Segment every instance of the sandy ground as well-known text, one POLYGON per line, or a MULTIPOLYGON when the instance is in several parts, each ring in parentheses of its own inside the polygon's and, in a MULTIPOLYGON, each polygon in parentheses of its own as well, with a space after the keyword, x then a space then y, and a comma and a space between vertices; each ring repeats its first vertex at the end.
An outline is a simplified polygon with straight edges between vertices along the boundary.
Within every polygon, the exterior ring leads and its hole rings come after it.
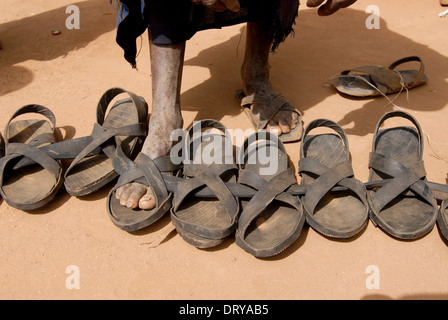
MULTIPOLYGON (((47 206, 33 212, 24 212, 10 207, 2 200, 0 207, 0 298, 5 299, 376 299, 448 299, 448 248, 437 228, 423 238, 415 241, 395 240, 370 223, 359 236, 348 241, 337 241, 326 238, 306 226, 298 240, 280 255, 269 259, 257 259, 239 248, 232 237, 214 250, 198 250, 185 242, 174 231, 158 246, 151 245, 171 225, 169 216, 139 232, 127 233, 114 226, 107 215, 105 201, 109 187, 84 198, 71 197, 63 191, 47 206), (79 289, 66 287, 73 275, 71 265, 79 272, 79 289), (375 273, 377 288, 367 285, 375 273)), ((348 133, 355 176, 365 182, 368 178, 368 159, 375 126, 380 116, 394 108, 383 98, 360 100, 343 97, 324 85, 328 78, 349 67, 372 64, 387 65, 404 56, 417 55, 424 60, 429 83, 397 97, 395 104, 416 117, 426 133, 424 159, 429 180, 444 184, 448 166, 448 139, 445 133, 448 120, 448 44, 447 40, 448 20, 437 16, 443 9, 436 0, 361 1, 331 17, 319 17, 314 9, 301 6, 294 37, 289 38, 271 58, 273 85, 302 110, 305 125, 314 119, 324 117, 338 122, 348 133), (380 29, 369 30, 365 25, 368 5, 376 5, 380 10, 380 29)), ((89 134, 95 121, 95 109, 99 98, 108 88, 119 86, 151 99, 151 78, 147 35, 142 36, 137 70, 133 70, 122 57, 123 52, 115 43, 115 12, 106 0, 71 1, 65 0, 3 0, 0 21, 0 98, 2 131, 13 111, 24 105, 37 102, 48 107, 57 115, 58 137, 68 139, 89 134), (73 4, 80 8, 80 30, 66 30, 66 7, 73 4), (55 28, 62 32, 57 37, 51 33, 55 28)), ((245 35, 243 24, 223 29, 200 32, 187 45, 182 94, 183 112, 186 126, 199 119, 214 118, 221 121, 229 128, 249 128, 250 124, 234 98, 234 90, 240 88, 239 68, 242 62, 245 35)), ((300 142, 285 146, 297 170, 300 142)))

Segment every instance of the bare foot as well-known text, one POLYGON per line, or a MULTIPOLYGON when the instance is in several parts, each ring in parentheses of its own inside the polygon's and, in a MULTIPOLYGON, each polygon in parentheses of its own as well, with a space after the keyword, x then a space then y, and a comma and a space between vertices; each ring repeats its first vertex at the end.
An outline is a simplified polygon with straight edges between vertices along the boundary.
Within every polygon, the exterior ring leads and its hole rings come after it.
MULTIPOLYGON (((246 96, 255 93, 267 96, 276 96, 278 95, 273 88, 269 80, 269 63, 268 61, 272 40, 266 37, 267 32, 264 26, 257 23, 248 23, 245 57, 243 65, 241 69, 241 74, 243 82, 243 89, 246 96)), ((288 133, 295 128, 299 119, 297 113, 290 111, 284 111, 280 110, 274 115, 265 129, 279 136, 288 133)), ((251 118, 256 123, 267 119, 266 115, 268 114, 269 107, 261 104, 255 104, 251 106, 251 118)))
MULTIPOLYGON (((146 139, 141 152, 143 153, 153 160, 169 154, 172 146, 170 139, 171 132, 174 130, 182 127, 182 121, 181 117, 162 116, 161 118, 151 117, 148 133, 148 137, 146 139)), ((133 209, 137 207, 144 210, 150 210, 156 207, 156 202, 151 189, 140 183, 131 183, 118 188, 115 193, 115 197, 119 200, 121 205, 128 207, 133 209)))
MULTIPOLYGON (((296 127, 299 120, 299 116, 296 112, 279 110, 269 122, 266 128, 266 130, 278 136, 289 133, 296 127)), ((245 95, 258 94, 265 96, 277 96, 278 94, 272 87, 268 79, 251 79, 251 81, 245 81, 244 88, 245 95)), ((270 107, 262 104, 255 104, 250 107, 251 113, 251 118, 256 124, 266 119, 265 115, 269 113, 270 107)))

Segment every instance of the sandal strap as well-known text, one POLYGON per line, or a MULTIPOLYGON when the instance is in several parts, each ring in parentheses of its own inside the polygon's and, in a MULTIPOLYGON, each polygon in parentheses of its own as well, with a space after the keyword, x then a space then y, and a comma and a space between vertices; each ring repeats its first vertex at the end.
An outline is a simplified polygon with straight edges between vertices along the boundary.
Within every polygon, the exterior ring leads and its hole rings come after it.
MULTIPOLYGON (((108 153, 109 157, 113 152, 115 147, 111 146, 101 148, 101 142, 95 142, 99 145, 93 150, 91 144, 96 136, 99 140, 107 141, 107 137, 98 138, 103 129, 93 128, 93 135, 52 143, 39 148, 56 160, 70 159, 74 159, 82 152, 86 153, 83 149, 87 147, 91 152, 83 156, 83 158, 101 153, 101 152, 108 153)), ((105 92, 98 103, 97 110, 97 124, 103 125, 107 108, 111 101, 118 95, 124 93, 128 94, 136 107, 140 119, 145 118, 145 111, 147 108, 143 99, 130 92, 120 88, 112 88, 105 92)), ((55 127, 55 118, 53 113, 45 107, 38 105, 28 105, 17 111, 8 123, 8 126, 12 119, 24 113, 33 112, 45 115, 51 122, 54 129, 55 127)), ((146 135, 146 124, 135 124, 137 125, 128 126, 116 129, 115 136, 119 136, 120 134, 127 135, 130 130, 132 136, 146 135)), ((54 136, 48 133, 39 136, 34 139, 28 144, 37 146, 54 141, 54 136)), ((13 166, 15 170, 33 163, 29 158, 23 158, 13 166)))
POLYGON ((255 220, 264 210, 267 206, 275 200, 279 200, 297 208, 300 204, 298 197, 285 193, 285 190, 292 185, 296 183, 296 179, 293 171, 289 169, 280 173, 267 182, 262 177, 256 178, 248 172, 243 173, 242 180, 240 183, 248 183, 255 182, 250 186, 257 187, 261 187, 245 207, 238 221, 238 232, 244 235, 251 222, 255 220), (261 185, 259 178, 265 181, 262 186, 261 185))
POLYGON ((121 174, 114 188, 114 190, 128 183, 137 182, 143 184, 151 189, 156 201, 156 207, 158 207, 161 200, 165 199, 169 196, 170 192, 165 181, 164 168, 169 167, 177 168, 179 167, 162 164, 165 162, 170 162, 170 157, 163 157, 158 159, 158 161, 154 161, 143 153, 140 153, 133 161, 126 156, 120 147, 117 147, 116 155, 113 159, 114 170, 121 174))
MULTIPOLYGON (((265 119, 259 122, 256 129, 264 129, 270 121, 280 109, 289 104, 289 102, 283 95, 279 94, 275 96, 269 95, 265 95, 257 93, 252 94, 248 95, 241 99, 241 107, 247 107, 254 104, 262 104, 266 105, 270 107, 265 115, 265 119)), ((292 110, 296 111, 294 107, 292 110)))
POLYGON ((13 159, 22 156, 31 159, 33 163, 37 163, 47 170, 58 180, 61 170, 61 165, 45 152, 36 147, 21 143, 8 143, 8 153, 0 161, 0 183, 3 183, 3 176, 5 169, 7 163, 13 159))
POLYGON ((110 103, 117 96, 123 93, 127 94, 130 97, 137 112, 139 119, 143 119, 146 117, 147 109, 146 104, 143 99, 139 97, 133 93, 126 90, 122 88, 115 87, 108 90, 103 94, 98 103, 97 108, 97 123, 103 126, 105 119, 107 110, 110 103))
POLYGON ((228 161, 232 163, 234 162, 232 155, 233 155, 233 151, 232 138, 229 132, 225 126, 220 122, 216 120, 212 119, 203 119, 205 120, 195 121, 193 123, 187 131, 187 138, 184 142, 186 155, 180 155, 183 159, 186 168, 190 164, 195 164, 194 158, 196 154, 198 148, 200 148, 202 141, 209 138, 213 139, 217 137, 224 139, 224 143, 222 151, 224 152, 225 159, 222 159, 225 164, 228 161), (219 134, 213 133, 203 132, 202 129, 208 129, 218 129, 223 135, 219 137, 219 134))
POLYGON ((83 159, 90 154, 95 152, 100 147, 102 152, 108 156, 109 158, 113 158, 115 155, 116 144, 118 140, 114 137, 121 136, 136 136, 134 137, 142 136, 146 134, 146 124, 139 123, 125 126, 119 128, 111 129, 106 129, 99 124, 95 122, 91 136, 93 139, 74 159, 67 170, 67 173, 76 165, 83 159))
MULTIPOLYGON (((340 125, 333 121, 326 119, 316 119, 309 123, 305 130, 304 129, 303 139, 314 129, 321 127, 329 128, 336 132, 339 136, 344 144, 344 148, 345 152, 346 160, 350 161, 349 152, 349 143, 348 138, 345 131, 340 125)), ((301 158, 306 158, 304 145, 302 142, 300 153, 301 158)))
MULTIPOLYGON (((354 72, 360 73, 368 75, 370 80, 381 93, 385 94, 389 91, 399 90, 404 86, 404 81, 402 77, 399 72, 386 68, 379 66, 360 66, 352 69, 341 72, 341 76, 348 76, 354 72)), ((362 80, 366 81, 366 79, 360 76, 358 78, 362 80)))
POLYGON ((115 137, 120 136, 125 136, 142 137, 147 135, 147 123, 137 123, 112 129, 107 129, 103 127, 106 116, 106 112, 110 104, 115 97, 125 92, 131 99, 137 113, 138 119, 145 119, 147 115, 147 106, 143 99, 133 93, 121 88, 111 88, 104 93, 100 99, 97 106, 97 121, 94 125, 92 132, 90 136, 92 140, 81 150, 73 160, 66 172, 66 176, 72 168, 76 165, 83 159, 91 154, 99 154, 99 149, 110 158, 114 158, 116 154, 116 145, 120 141, 115 137))
MULTIPOLYGON (((56 125, 56 120, 55 116, 51 110, 41 105, 35 104, 30 104, 22 107, 17 110, 11 117, 7 123, 4 133, 5 139, 5 154, 10 155, 14 153, 21 154, 16 152, 18 148, 14 147, 14 151, 7 151, 10 147, 11 143, 9 143, 10 137, 11 139, 9 129, 12 121, 19 116, 25 114, 32 113, 36 113, 44 116, 50 121, 51 127, 51 133, 49 132, 41 134, 33 138, 34 139, 26 144, 29 146, 35 147, 37 148, 43 145, 47 144, 47 148, 52 144, 55 142, 54 132, 56 125)), ((26 159, 27 157, 23 158, 26 159)))
POLYGON ((378 153, 371 152, 369 165, 373 170, 382 172, 391 177, 384 185, 379 188, 371 198, 371 204, 376 211, 377 212, 381 211, 384 207, 399 195, 409 189, 410 189, 427 201, 428 203, 432 204, 435 199, 430 188, 423 179, 426 177, 426 173, 423 160, 413 164, 408 168, 406 167, 396 160, 378 153))
POLYGON ((363 183, 353 177, 354 175, 352 166, 350 161, 344 161, 331 168, 326 167, 316 160, 309 158, 304 158, 299 161, 299 173, 307 172, 318 176, 310 186, 309 185, 303 200, 303 204, 308 213, 313 213, 318 203, 325 195, 336 187, 343 187, 354 192, 363 203, 367 206, 366 193, 365 195, 366 190, 363 183))
MULTIPOLYGON (((10 160, 22 157, 17 163, 25 162, 29 164, 37 163, 47 170, 57 179, 58 179, 61 169, 60 164, 52 158, 49 154, 42 150, 44 147, 38 148, 44 144, 52 144, 55 140, 53 133, 56 125, 56 118, 51 110, 41 105, 35 104, 29 104, 18 109, 11 117, 7 123, 4 133, 4 139, 5 143, 4 148, 5 155, 0 161, 1 170, 0 175, 0 181, 3 181, 3 174, 6 165, 10 160), (45 116, 50 121, 52 133, 46 133, 36 136, 30 143, 9 143, 10 135, 9 129, 12 121, 19 116, 28 113, 36 113, 45 116)), ((17 164, 14 167, 16 170, 17 164)))
POLYGON ((205 119, 198 121, 194 121, 192 125, 189 127, 188 132, 190 140, 190 141, 195 138, 196 138, 196 134, 201 133, 202 128, 214 128, 219 130, 224 134, 226 135, 226 138, 230 138, 229 133, 225 126, 220 122, 216 120, 212 119, 205 119))
MULTIPOLYGON (((46 152, 50 156, 55 160, 74 159, 83 149, 87 145, 92 141, 92 137, 88 136, 63 141, 54 143, 40 147, 39 149, 46 152)), ((13 169, 15 170, 29 165, 34 163, 31 159, 24 157, 14 165, 13 169)), ((91 153, 87 155, 90 156, 100 153, 102 149, 98 148, 91 153)))
MULTIPOLYGON (((239 173, 239 177, 238 182, 241 186, 249 188, 249 187, 253 190, 254 194, 253 195, 261 190, 266 187, 267 181, 260 175, 254 172, 243 169, 241 169, 239 173)), ((292 184, 283 192, 275 197, 275 200, 281 201, 290 204, 295 202, 295 198, 290 198, 290 196, 296 196, 299 194, 290 190, 296 187, 299 187, 295 190, 300 190, 302 195, 304 193, 302 189, 296 183, 292 184), (294 199, 292 202, 291 199, 294 199)), ((285 171, 290 171, 289 174, 294 177, 294 172, 292 168, 289 168, 285 171)))
MULTIPOLYGON (((6 144, 8 143, 10 138, 9 134, 9 130, 11 122, 17 117, 24 114, 31 113, 36 113, 45 116, 49 120, 52 127, 52 132, 54 132, 56 125, 56 118, 51 110, 41 105, 35 104, 30 104, 22 107, 17 110, 11 117, 7 123, 4 130, 4 139, 6 144)), ((54 135, 48 141, 49 135, 45 135, 46 139, 35 137, 39 139, 39 143, 54 142, 54 135)))
POLYGON ((411 86, 414 86, 422 81, 425 76, 425 66, 421 58, 417 56, 409 56, 411 57, 406 57, 398 60, 392 63, 388 68, 392 70, 393 70, 398 66, 405 63, 410 62, 419 62, 420 66, 418 74, 414 82, 408 84, 411 86))
POLYGON ((239 211, 239 204, 237 196, 231 192, 240 193, 247 193, 238 183, 227 183, 223 181, 217 172, 221 172, 225 173, 237 169, 236 165, 232 166, 227 166, 227 170, 214 171, 220 166, 216 165, 214 170, 212 166, 198 165, 190 165, 203 168, 201 174, 187 179, 183 178, 177 179, 172 204, 172 212, 171 217, 175 225, 181 225, 184 231, 190 232, 208 238, 225 237, 235 226, 239 211), (216 230, 200 226, 194 223, 179 218, 176 213, 184 199, 190 194, 195 197, 202 198, 217 198, 223 205, 230 219, 227 227, 219 230, 216 230))
POLYGON ((190 178, 184 180, 178 184, 173 200, 173 207, 175 212, 187 196, 199 188, 208 187, 223 204, 230 218, 234 220, 239 210, 238 202, 236 196, 231 191, 226 183, 221 178, 222 175, 234 170, 235 171, 238 169, 236 164, 214 164, 210 165, 185 165, 184 170, 184 174, 190 177, 190 178))
POLYGON ((248 159, 253 152, 257 152, 260 147, 260 142, 267 146, 271 147, 278 148, 282 153, 287 154, 286 150, 283 143, 282 143, 277 135, 273 134, 268 131, 264 130, 260 130, 253 133, 246 138, 243 143, 239 151, 238 159, 238 163, 243 165, 247 163, 248 159))
POLYGON ((399 110, 395 110, 387 113, 382 116, 377 125, 374 134, 374 138, 372 146, 373 149, 372 152, 375 152, 374 149, 377 143, 377 140, 379 137, 378 133, 383 123, 388 119, 395 117, 399 117, 404 118, 408 120, 414 125, 417 130, 418 137, 419 141, 419 154, 420 160, 423 156, 423 147, 424 149, 423 143, 424 139, 423 135, 423 131, 419 123, 413 116, 406 112, 399 110))
POLYGON ((4 139, 2 134, 0 134, 0 158, 2 158, 5 154, 5 144, 4 139))

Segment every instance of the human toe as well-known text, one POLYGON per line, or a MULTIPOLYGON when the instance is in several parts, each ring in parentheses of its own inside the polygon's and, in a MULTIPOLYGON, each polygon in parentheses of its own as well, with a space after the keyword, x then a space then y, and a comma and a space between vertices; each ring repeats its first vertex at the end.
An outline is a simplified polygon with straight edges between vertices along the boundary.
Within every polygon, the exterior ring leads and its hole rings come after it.
POLYGON ((140 199, 146 194, 146 187, 142 185, 138 184, 132 184, 127 187, 122 193, 119 199, 122 206, 125 206, 133 209, 138 207, 140 199))
POLYGON ((280 136, 282 134, 282 130, 278 123, 272 120, 270 120, 266 128, 268 132, 269 132, 278 136, 280 136))
POLYGON ((150 189, 148 189, 145 195, 140 198, 138 205, 140 209, 145 210, 150 210, 154 208, 155 208, 156 204, 155 199, 150 189))

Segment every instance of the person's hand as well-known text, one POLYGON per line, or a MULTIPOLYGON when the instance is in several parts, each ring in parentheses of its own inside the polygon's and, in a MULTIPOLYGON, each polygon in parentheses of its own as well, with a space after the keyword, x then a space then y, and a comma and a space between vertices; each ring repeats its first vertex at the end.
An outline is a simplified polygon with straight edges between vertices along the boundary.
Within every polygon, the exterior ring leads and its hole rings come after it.
POLYGON ((192 0, 193 3, 198 4, 202 3, 204 6, 210 9, 219 12, 225 11, 227 9, 237 13, 240 9, 240 5, 238 1, 239 0, 192 0))
POLYGON ((358 0, 327 0, 325 4, 321 6, 320 5, 326 0, 307 0, 307 6, 310 7, 316 7, 320 6, 318 10, 318 14, 322 16, 325 16, 330 15, 342 8, 345 8, 351 5, 357 1, 358 0))

